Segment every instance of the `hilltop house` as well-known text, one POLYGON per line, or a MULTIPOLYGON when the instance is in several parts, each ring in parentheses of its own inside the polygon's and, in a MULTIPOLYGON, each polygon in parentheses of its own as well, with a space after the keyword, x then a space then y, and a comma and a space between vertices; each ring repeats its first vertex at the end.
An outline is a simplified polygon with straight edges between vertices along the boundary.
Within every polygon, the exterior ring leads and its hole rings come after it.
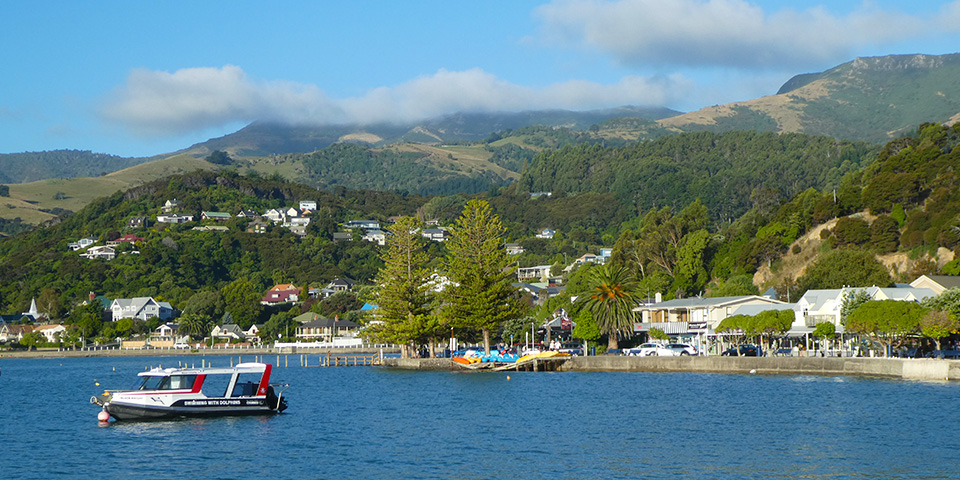
POLYGON ((381 229, 381 225, 378 221, 368 220, 349 220, 344 226, 344 228, 351 229, 358 228, 365 229, 381 229))
POLYGON ((127 224, 128 228, 134 229, 138 229, 147 228, 149 225, 149 219, 146 217, 140 216, 136 216, 129 219, 127 224))
POLYGON ((548 228, 544 228, 534 236, 537 238, 544 239, 552 239, 555 235, 556 232, 553 230, 548 228))
POLYGON ((169 200, 169 198, 161 208, 163 212, 168 213, 173 211, 179 208, 179 203, 177 199, 169 200))
POLYGON ((116 252, 114 248, 110 246, 95 246, 90 248, 85 252, 80 254, 81 257, 92 259, 98 259, 111 260, 116 257, 116 252))
POLYGON ((129 243, 142 242, 146 239, 133 234, 127 234, 116 239, 108 242, 106 244, 111 247, 117 246, 123 243, 129 243))
POLYGON ((174 214, 170 215, 157 215, 157 223, 167 223, 178 224, 183 223, 190 222, 194 221, 194 215, 185 215, 174 214))
POLYGON ((227 221, 233 217, 229 213, 223 212, 211 212, 205 211, 201 213, 201 220, 227 221))
POLYGON ((76 242, 68 243, 70 244, 66 245, 74 251, 85 249, 97 243, 99 239, 96 237, 86 237, 81 239, 76 242))
POLYGON ((443 242, 451 238, 449 231, 444 228, 431 228, 429 229, 424 229, 421 231, 421 235, 426 238, 433 241, 439 242, 443 242))
POLYGON ((299 209, 302 211, 313 211, 317 210, 317 202, 309 200, 301 200, 299 203, 299 209))

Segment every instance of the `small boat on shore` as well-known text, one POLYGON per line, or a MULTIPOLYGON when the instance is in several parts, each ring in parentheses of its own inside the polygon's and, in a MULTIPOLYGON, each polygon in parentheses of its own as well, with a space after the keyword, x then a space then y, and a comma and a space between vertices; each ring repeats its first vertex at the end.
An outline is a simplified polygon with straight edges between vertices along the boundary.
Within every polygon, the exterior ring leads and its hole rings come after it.
POLYGON ((272 365, 263 363, 241 363, 234 367, 226 368, 155 368, 138 374, 141 383, 134 390, 109 390, 98 396, 92 396, 89 402, 101 406, 103 410, 98 418, 102 421, 108 421, 111 416, 117 420, 136 420, 184 417, 250 415, 280 413, 288 407, 282 393, 288 385, 273 385, 269 384, 272 365), (279 392, 273 388, 278 386, 279 392))

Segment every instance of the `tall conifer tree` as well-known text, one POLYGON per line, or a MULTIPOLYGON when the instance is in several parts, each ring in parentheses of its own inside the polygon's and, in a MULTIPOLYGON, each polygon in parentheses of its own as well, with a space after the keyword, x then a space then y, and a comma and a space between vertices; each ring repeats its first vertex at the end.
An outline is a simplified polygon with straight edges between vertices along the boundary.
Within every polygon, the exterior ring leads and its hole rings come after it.
POLYGON ((431 353, 436 334, 437 322, 431 311, 434 303, 432 284, 430 280, 431 271, 427 266, 429 258, 425 251, 425 241, 420 232, 423 225, 413 217, 401 217, 392 228, 393 234, 381 252, 381 259, 385 264, 376 277, 376 296, 378 307, 378 314, 384 323, 380 328, 378 336, 385 341, 395 342, 404 345, 401 356, 408 357, 416 343, 426 337, 431 339, 431 353))
POLYGON ((493 214, 489 203, 479 200, 470 200, 451 230, 452 238, 447 244, 446 272, 451 284, 446 286, 442 295, 444 302, 441 316, 454 328, 480 330, 483 335, 485 351, 490 351, 490 331, 497 328, 505 321, 519 317, 522 313, 522 307, 517 290, 511 285, 516 271, 512 260, 507 257, 503 241, 505 229, 497 215, 493 214))

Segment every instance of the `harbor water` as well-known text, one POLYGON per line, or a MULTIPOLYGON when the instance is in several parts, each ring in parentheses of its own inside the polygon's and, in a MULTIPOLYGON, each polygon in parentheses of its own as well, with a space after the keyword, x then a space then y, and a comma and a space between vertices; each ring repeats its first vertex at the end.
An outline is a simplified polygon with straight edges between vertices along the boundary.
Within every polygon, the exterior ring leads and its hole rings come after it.
MULTIPOLYGON (((0 477, 12 479, 103 478, 305 479, 368 478, 506 479, 661 478, 692 479, 921 479, 958 477, 960 422, 955 414, 960 384, 843 377, 733 375, 682 373, 402 371, 376 367, 302 368, 294 356, 274 370, 273 381, 288 383, 289 409, 281 415, 97 424, 98 408, 87 401, 107 388, 130 388, 144 367, 212 362, 214 367, 229 366, 229 357, 164 357, 33 359, 0 358, 0 459, 0 477)), ((276 364, 275 355, 262 360, 276 364)))

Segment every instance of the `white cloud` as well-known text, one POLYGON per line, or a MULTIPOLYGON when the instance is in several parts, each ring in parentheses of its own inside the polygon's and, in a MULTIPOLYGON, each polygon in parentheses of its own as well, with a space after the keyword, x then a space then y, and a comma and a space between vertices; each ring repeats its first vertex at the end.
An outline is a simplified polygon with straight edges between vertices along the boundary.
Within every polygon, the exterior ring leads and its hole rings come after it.
POLYGON ((516 111, 554 108, 577 110, 627 105, 667 105, 689 93, 693 87, 692 81, 680 75, 653 77, 626 77, 611 85, 574 80, 537 88, 512 84, 480 69, 461 71, 440 70, 434 75, 420 77, 396 86, 376 88, 360 98, 330 99, 316 86, 285 82, 258 82, 251 79, 237 65, 219 68, 194 68, 179 70, 173 73, 142 70, 132 72, 125 85, 115 90, 106 101, 101 113, 104 118, 147 136, 173 135, 240 121, 267 120, 316 124, 390 122, 413 121, 461 111, 516 111))
POLYGON ((849 60, 862 47, 888 45, 906 38, 922 36, 935 31, 958 31, 958 23, 942 20, 945 15, 956 19, 960 14, 959 2, 946 5, 937 17, 925 18, 880 9, 867 3, 846 16, 836 16, 820 6, 801 11, 786 8, 771 13, 744 0, 624 0, 614 1, 588 0, 557 0, 539 8, 535 14, 542 23, 543 41, 582 47, 603 52, 626 65, 678 65, 752 68, 759 67, 802 67, 849 60))

